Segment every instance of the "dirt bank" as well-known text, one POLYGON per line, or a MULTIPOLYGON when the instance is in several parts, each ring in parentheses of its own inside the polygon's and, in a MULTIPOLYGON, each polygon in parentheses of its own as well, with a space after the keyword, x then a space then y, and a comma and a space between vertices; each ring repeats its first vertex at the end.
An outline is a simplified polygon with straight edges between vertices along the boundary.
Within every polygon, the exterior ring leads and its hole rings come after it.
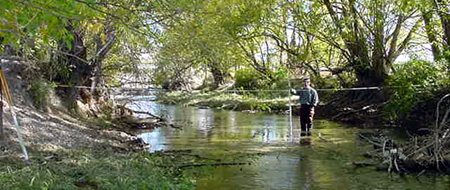
MULTIPOLYGON (((3 60, 1 63, 7 79, 11 92, 14 105, 14 109, 17 115, 24 141, 28 149, 39 151, 53 151, 61 149, 112 149, 124 151, 135 150, 139 148, 135 142, 137 138, 130 134, 123 132, 112 130, 102 130, 100 126, 91 125, 69 115, 61 105, 62 100, 58 99, 56 96, 51 98, 52 100, 48 110, 44 112, 35 108, 32 103, 31 97, 27 90, 30 85, 28 82, 33 79, 28 78, 32 69, 27 64, 16 61, 7 61, 3 60)), ((5 112, 2 116, 5 133, 5 140, 1 143, 3 156, 20 156, 20 150, 17 138, 17 134, 13 125, 11 116, 6 108, 5 112)))

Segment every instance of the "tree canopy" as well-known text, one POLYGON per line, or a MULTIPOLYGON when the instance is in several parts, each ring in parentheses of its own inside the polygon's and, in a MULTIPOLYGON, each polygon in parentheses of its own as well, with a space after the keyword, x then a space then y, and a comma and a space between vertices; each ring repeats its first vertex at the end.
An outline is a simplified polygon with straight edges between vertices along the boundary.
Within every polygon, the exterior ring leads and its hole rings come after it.
POLYGON ((122 72, 140 73, 137 65, 141 63, 142 55, 149 55, 150 59, 144 64, 153 64, 155 73, 151 78, 155 84, 167 84, 173 88, 188 85, 190 76, 204 74, 206 78, 211 77, 212 87, 216 88, 232 77, 238 69, 249 68, 266 80, 274 81, 279 71, 287 72, 293 75, 308 75, 321 80, 321 71, 328 70, 342 86, 383 86, 395 72, 394 64, 400 56, 414 57, 432 57, 436 61, 450 61, 449 54, 450 24, 448 13, 450 3, 446 0, 404 0, 394 1, 372 0, 322 0, 318 1, 300 0, 256 0, 252 1, 238 0, 197 0, 193 1, 115 0, 111 1, 101 0, 5 0, 0 3, 0 49, 3 54, 20 56, 29 60, 34 60, 44 68, 55 68, 46 74, 48 79, 71 85, 101 85, 113 75, 122 72))

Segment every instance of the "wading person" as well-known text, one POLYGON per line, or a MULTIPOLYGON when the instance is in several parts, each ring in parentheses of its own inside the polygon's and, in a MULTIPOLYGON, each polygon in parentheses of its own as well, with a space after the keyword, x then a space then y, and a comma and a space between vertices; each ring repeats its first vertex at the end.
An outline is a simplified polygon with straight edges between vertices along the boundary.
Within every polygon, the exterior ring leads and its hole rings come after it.
POLYGON ((309 78, 305 78, 304 80, 303 78, 303 89, 298 90, 292 89, 290 89, 291 94, 300 96, 299 97, 300 107, 300 119, 302 134, 305 134, 309 136, 311 135, 312 124, 314 113, 314 107, 318 104, 319 100, 318 95, 316 90, 310 86, 310 80, 309 78))

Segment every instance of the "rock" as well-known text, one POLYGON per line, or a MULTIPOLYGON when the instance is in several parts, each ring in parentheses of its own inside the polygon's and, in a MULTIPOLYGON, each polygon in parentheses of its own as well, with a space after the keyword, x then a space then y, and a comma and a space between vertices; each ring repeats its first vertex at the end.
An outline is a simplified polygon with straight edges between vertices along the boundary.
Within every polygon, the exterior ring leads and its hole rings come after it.
POLYGON ((90 114, 88 114, 90 111, 89 106, 85 104, 79 100, 76 100, 76 104, 78 109, 77 108, 77 113, 82 117, 86 117, 90 114))
POLYGON ((202 105, 198 106, 198 109, 209 109, 209 107, 207 106, 202 105))

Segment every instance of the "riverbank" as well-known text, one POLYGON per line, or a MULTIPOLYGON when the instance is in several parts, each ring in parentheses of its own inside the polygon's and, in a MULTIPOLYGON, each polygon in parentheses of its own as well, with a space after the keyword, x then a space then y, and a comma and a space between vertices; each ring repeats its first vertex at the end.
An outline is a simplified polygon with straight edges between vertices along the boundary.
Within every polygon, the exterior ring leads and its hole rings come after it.
POLYGON ((289 110, 289 98, 264 99, 258 98, 256 96, 248 94, 239 95, 235 93, 221 92, 193 93, 185 93, 178 91, 172 91, 174 92, 162 93, 158 94, 157 98, 157 102, 163 104, 174 104, 186 106, 191 106, 206 107, 220 109, 240 111, 259 112, 276 113, 287 114, 286 110, 289 110))
POLYGON ((193 189, 194 183, 179 173, 175 167, 162 167, 159 165, 164 165, 171 166, 172 164, 162 156, 143 152, 135 153, 119 153, 115 151, 107 150, 90 150, 90 149, 43 152, 30 149, 32 165, 25 168, 22 160, 15 157, 3 157, 0 161, 0 189, 98 189, 119 190, 130 189, 193 189))
MULTIPOLYGON (((31 162, 31 166, 26 166, 22 159, 21 151, 14 131, 9 123, 5 125, 7 140, 1 143, 0 170, 0 189, 73 189, 77 188, 100 189, 193 189, 193 184, 188 178, 180 176, 179 172, 172 167, 172 163, 160 156, 144 152, 136 137, 128 133, 112 130, 103 130, 98 126, 89 126, 85 123, 73 121, 56 116, 38 112, 30 108, 25 109, 17 105, 18 117, 21 121, 21 129, 31 162), (163 164, 170 167, 158 167, 163 162, 170 162, 163 164)), ((10 119, 5 116, 5 120, 10 119)))
POLYGON ((37 109, 33 104, 33 97, 29 92, 30 84, 26 74, 25 64, 17 63, 6 64, 2 63, 12 95, 15 113, 18 119, 23 140, 26 147, 31 165, 26 167, 8 106, 4 108, 3 121, 4 136, 0 141, 0 189, 119 189, 192 189, 195 185, 188 177, 181 175, 173 163, 184 159, 172 160, 161 154, 151 154, 144 151, 142 141, 131 133, 97 124, 90 119, 78 117, 68 113, 62 106, 62 100, 53 96, 47 109, 37 109))
MULTIPOLYGON (((157 101, 162 104, 179 104, 177 105, 204 107, 219 109, 239 111, 254 113, 268 113, 281 114, 285 115, 289 114, 289 103, 291 103, 294 116, 298 116, 298 111, 299 107, 298 100, 298 96, 291 96, 290 101, 288 96, 282 96, 278 98, 263 98, 250 94, 242 94, 218 92, 196 93, 185 93, 174 91, 175 92, 163 93, 158 95, 157 101)), ((378 125, 378 127, 387 124, 383 121, 382 108, 383 104, 378 104, 374 102, 369 102, 365 104, 359 103, 360 104, 348 105, 338 107, 334 104, 327 104, 323 102, 320 102, 315 111, 315 119, 322 119, 353 124, 359 124, 364 127, 378 125)))

